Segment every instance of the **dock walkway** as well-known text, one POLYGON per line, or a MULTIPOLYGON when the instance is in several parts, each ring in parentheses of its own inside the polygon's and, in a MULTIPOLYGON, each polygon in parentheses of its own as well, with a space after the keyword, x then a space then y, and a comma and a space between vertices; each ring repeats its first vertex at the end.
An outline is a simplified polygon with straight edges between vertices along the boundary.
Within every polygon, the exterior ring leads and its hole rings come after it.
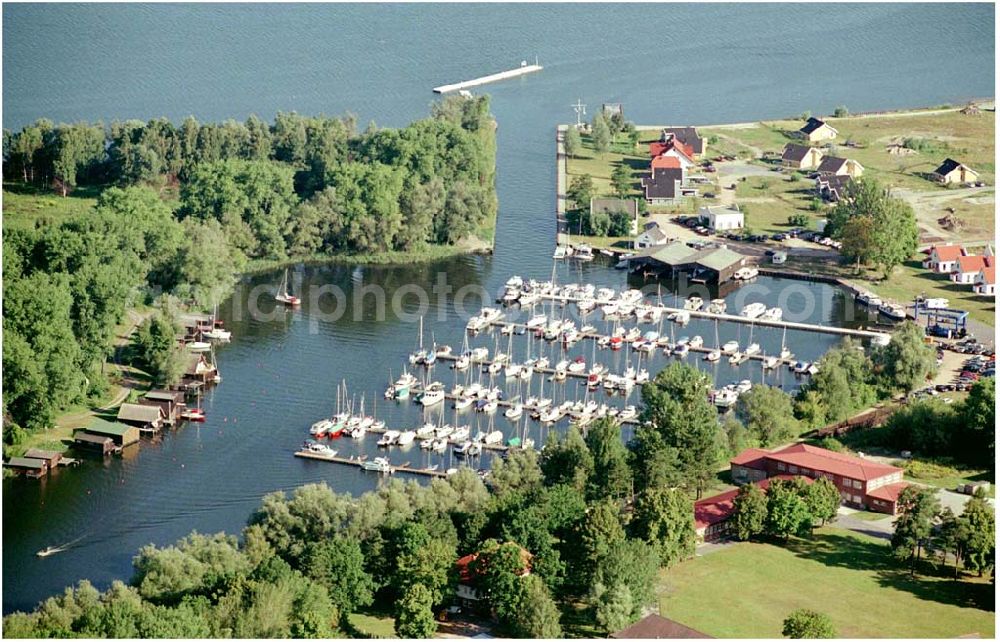
MULTIPOLYGON (((360 468, 367 459, 365 456, 347 458, 335 456, 330 456, 305 450, 299 450, 294 453, 294 456, 309 459, 353 466, 360 468)), ((448 476, 447 472, 438 469, 434 470, 426 468, 420 468, 412 467, 408 462, 402 465, 390 467, 388 474, 405 473, 443 478, 448 476)))
POLYGON ((442 94, 461 90, 522 76, 531 73, 541 71, 543 67, 537 64, 524 64, 516 68, 452 84, 444 85, 432 88, 434 93, 442 94))

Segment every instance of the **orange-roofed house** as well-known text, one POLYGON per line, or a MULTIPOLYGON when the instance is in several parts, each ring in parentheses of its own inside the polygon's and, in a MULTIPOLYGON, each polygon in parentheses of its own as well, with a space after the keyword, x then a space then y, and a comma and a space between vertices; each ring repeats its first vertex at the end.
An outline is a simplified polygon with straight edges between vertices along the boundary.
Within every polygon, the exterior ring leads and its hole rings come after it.
POLYGON ((930 248, 928 252, 928 256, 923 262, 923 267, 937 273, 944 274, 951 274, 957 266, 959 257, 967 255, 963 246, 947 244, 948 245, 937 245, 930 248))
POLYGON ((805 444, 796 444, 773 451, 763 451, 759 449, 749 449, 731 460, 731 476, 735 483, 747 483, 782 475, 798 475, 815 479, 825 477, 832 481, 840 491, 842 503, 850 506, 895 515, 898 493, 907 485, 902 481, 903 469, 876 462, 857 456, 839 453, 805 444))
POLYGON ((665 141, 659 141, 650 143, 649 149, 651 158, 655 161, 658 158, 673 158, 677 159, 679 166, 685 170, 694 166, 695 162, 692 158, 692 153, 691 148, 673 139, 665 141))
POLYGON ((962 284, 974 284, 980 272, 987 266, 992 266, 993 257, 989 256, 973 255, 965 255, 958 258, 957 264, 951 274, 950 279, 952 282, 962 284))
POLYGON ((991 297, 995 296, 995 266, 992 258, 989 265, 983 267, 978 274, 973 287, 973 291, 977 294, 991 297))

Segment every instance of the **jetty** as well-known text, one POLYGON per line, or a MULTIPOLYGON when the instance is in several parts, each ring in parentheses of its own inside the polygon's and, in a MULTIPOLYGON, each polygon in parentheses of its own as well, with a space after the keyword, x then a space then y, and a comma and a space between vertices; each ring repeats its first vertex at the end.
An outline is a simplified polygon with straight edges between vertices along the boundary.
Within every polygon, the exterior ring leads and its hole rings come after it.
MULTIPOLYGON (((299 450, 294 453, 294 456, 302 458, 353 466, 360 468, 362 467, 367 458, 363 456, 348 458, 327 455, 306 450, 299 450)), ((404 473, 443 478, 448 476, 448 472, 437 469, 421 468, 413 467, 408 462, 401 465, 397 465, 390 466, 387 474, 404 473)))
POLYGON ((544 68, 538 64, 536 59, 535 64, 528 64, 525 60, 517 68, 488 75, 457 83, 439 86, 433 88, 433 92, 439 94, 443 94, 467 89, 491 83, 518 77, 540 71, 544 68))
MULTIPOLYGON (((760 317, 752 318, 740 315, 708 312, 703 310, 691 310, 661 305, 651 305, 666 315, 674 313, 683 312, 693 317, 736 323, 782 328, 786 329, 854 337, 879 341, 887 340, 890 336, 886 332, 862 329, 847 328, 818 324, 766 319, 760 317)), ((541 299, 564 304, 581 302, 585 297, 557 294, 539 294, 541 299)), ((608 303, 608 300, 597 300, 598 304, 608 303)))

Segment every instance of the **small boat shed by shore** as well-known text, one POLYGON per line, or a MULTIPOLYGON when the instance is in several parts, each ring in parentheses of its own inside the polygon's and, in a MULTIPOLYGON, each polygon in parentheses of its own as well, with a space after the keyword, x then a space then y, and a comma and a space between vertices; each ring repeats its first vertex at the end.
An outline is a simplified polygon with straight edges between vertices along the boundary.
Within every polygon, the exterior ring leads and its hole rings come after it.
POLYGON ((106 456, 117 450, 113 439, 108 436, 89 433, 85 430, 79 430, 74 435, 74 446, 79 449, 94 452, 98 452, 102 455, 106 456))
POLYGON ((88 427, 84 429, 85 433, 102 437, 110 438, 115 446, 120 448, 138 442, 140 438, 140 432, 138 427, 111 422, 98 418, 94 418, 92 422, 88 427))
POLYGON ((157 432, 161 429, 166 418, 164 411, 159 405, 151 405, 124 403, 120 406, 117 418, 119 423, 137 428, 141 432, 157 432))
POLYGON ((185 395, 183 391, 157 389, 159 390, 151 390, 144 395, 140 401, 141 404, 149 406, 156 406, 162 409, 165 416, 165 423, 172 424, 178 420, 185 406, 185 395))
POLYGON ((45 460, 25 457, 11 457, 9 461, 4 463, 4 466, 28 477, 35 478, 40 478, 46 475, 49 470, 49 465, 45 460))

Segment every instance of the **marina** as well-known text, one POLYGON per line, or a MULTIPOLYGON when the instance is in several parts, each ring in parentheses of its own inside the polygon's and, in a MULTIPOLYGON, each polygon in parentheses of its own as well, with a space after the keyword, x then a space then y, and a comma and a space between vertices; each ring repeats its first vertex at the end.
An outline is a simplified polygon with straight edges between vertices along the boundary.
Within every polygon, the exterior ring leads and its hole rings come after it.
POLYGON ((537 63, 537 58, 535 64, 528 64, 527 61, 522 61, 520 66, 516 68, 492 74, 461 82, 434 87, 433 92, 439 94, 443 94, 452 92, 465 90, 487 84, 514 78, 541 71, 543 67, 537 63))

